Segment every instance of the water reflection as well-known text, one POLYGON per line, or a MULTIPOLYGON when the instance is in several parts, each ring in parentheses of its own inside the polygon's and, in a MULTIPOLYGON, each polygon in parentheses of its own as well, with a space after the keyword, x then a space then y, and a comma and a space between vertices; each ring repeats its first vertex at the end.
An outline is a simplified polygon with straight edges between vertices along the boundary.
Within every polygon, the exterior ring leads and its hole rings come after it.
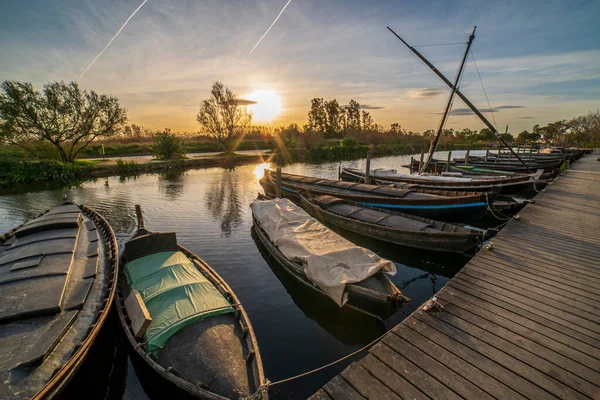
POLYGON ((239 194, 238 174, 233 171, 223 171, 221 174, 214 177, 209 185, 209 188, 205 195, 205 204, 213 219, 220 220, 221 232, 226 236, 230 236, 235 228, 239 227, 242 221, 242 215, 241 211, 242 205, 239 194))
POLYGON ((159 188, 164 195, 171 201, 174 201, 181 197, 184 187, 184 179, 187 173, 184 169, 171 169, 159 174, 158 177, 159 188))

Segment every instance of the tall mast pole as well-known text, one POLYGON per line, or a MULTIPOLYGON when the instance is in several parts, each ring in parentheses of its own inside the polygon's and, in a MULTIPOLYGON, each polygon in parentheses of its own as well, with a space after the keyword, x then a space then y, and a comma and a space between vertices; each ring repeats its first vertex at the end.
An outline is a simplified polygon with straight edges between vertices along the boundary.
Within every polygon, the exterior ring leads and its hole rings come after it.
POLYGON ((448 116, 451 107, 453 102, 454 96, 458 88, 470 48, 475 37, 476 26, 475 26, 472 33, 469 37, 463 57, 450 94, 437 132, 435 136, 432 140, 426 160, 418 174, 420 174, 426 171, 436 149, 448 116))
POLYGON ((526 163, 522 160, 506 142, 498 131, 468 99, 462 93, 457 87, 456 89, 449 80, 432 64, 413 47, 411 46, 405 41, 388 26, 387 29, 393 34, 427 65, 449 87, 454 90, 456 94, 484 123, 493 133, 525 167, 529 168, 526 163))

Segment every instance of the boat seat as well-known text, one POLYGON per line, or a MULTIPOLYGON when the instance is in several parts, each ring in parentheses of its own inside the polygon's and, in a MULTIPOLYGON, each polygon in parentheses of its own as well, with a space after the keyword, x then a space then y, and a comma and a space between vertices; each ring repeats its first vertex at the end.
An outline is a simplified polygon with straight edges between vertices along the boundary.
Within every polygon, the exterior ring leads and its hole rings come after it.
POLYGON ((405 197, 408 193, 412 192, 410 190, 391 187, 392 186, 377 186, 375 190, 373 190, 373 194, 374 193, 391 196, 400 197, 405 197))
POLYGON ((314 197, 314 199, 319 206, 325 209, 336 204, 343 203, 344 203, 344 200, 337 197, 326 195, 321 195, 323 196, 318 196, 314 197))
POLYGON ((80 212, 68 212, 70 213, 44 215, 44 216, 34 219, 26 224, 15 232, 15 236, 19 238, 36 233, 53 230, 60 229, 74 228, 78 227, 82 218, 80 212))
POLYGON ((330 211, 339 215, 343 216, 348 217, 352 214, 362 209, 362 207, 355 206, 348 204, 343 203, 345 204, 341 204, 335 205, 329 208, 329 212, 330 211))
POLYGON ((168 232, 164 233, 154 233, 141 236, 135 238, 126 243, 125 248, 125 257, 128 263, 135 260, 154 253, 169 251, 178 251, 176 233, 172 232, 168 232))
POLYGON ((354 182, 338 181, 332 181, 328 186, 338 187, 345 188, 349 188, 355 185, 355 183, 354 182))

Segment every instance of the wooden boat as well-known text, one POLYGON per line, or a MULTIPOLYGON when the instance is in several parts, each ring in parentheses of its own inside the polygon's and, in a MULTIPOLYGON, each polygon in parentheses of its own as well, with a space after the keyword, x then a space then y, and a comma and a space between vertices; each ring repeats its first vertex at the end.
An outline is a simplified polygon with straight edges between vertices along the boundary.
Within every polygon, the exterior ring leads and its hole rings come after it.
POLYGON ((399 245, 434 251, 464 253, 474 248, 484 241, 484 231, 466 228, 461 226, 392 211, 362 206, 358 203, 326 195, 321 195, 306 197, 300 194, 302 208, 309 214, 323 223, 387 242, 399 245))
MULTIPOLYGON (((399 187, 414 190, 424 189, 429 190, 476 191, 490 192, 496 187, 500 187, 500 194, 514 194, 524 190, 531 189, 536 185, 539 190, 546 186, 546 182, 538 182, 538 178, 544 171, 540 171, 534 175, 522 175, 501 177, 495 176, 467 177, 457 177, 430 175, 398 174, 395 170, 376 170, 370 171, 371 183, 382 184, 395 184, 395 187, 399 187)), ((353 182, 364 182, 365 178, 365 173, 357 169, 344 167, 346 168, 340 168, 339 175, 341 180, 353 182)))
MULTIPOLYGON (((459 173, 465 176, 491 176, 495 175, 502 176, 518 176, 522 175, 529 176, 529 173, 522 174, 511 171, 498 170, 492 169, 488 169, 471 165, 465 165, 458 164, 450 166, 450 173, 459 173)), ((539 181, 544 182, 553 179, 554 175, 553 173, 544 172, 539 178, 539 181)))
MULTIPOLYGON (((410 300, 395 286, 383 272, 379 271, 375 274, 360 282, 346 285, 346 292, 348 296, 348 300, 343 306, 371 316, 381 320, 385 320, 395 313, 404 303, 410 300)), ((311 290, 322 295, 324 300, 336 304, 333 300, 329 297, 314 283, 306 276, 303 266, 298 262, 287 258, 271 240, 253 213, 253 226, 256 236, 264 248, 290 276, 311 290)), ((265 200, 269 198, 259 195, 259 199, 265 200)))
MULTIPOLYGON (((532 166, 524 167, 521 163, 512 165, 501 163, 491 163, 479 162, 464 164, 464 160, 459 160, 460 162, 453 160, 450 164, 450 171, 454 171, 458 168, 476 168, 486 170, 485 175, 493 174, 489 171, 496 171, 498 174, 503 175, 523 174, 530 175, 536 173, 537 170, 542 169, 545 171, 540 177, 540 179, 545 180, 555 177, 558 173, 560 165, 551 167, 543 166, 532 166)), ((426 172, 433 173, 441 173, 446 171, 447 162, 435 159, 430 162, 426 172)), ((419 160, 413 160, 412 164, 404 165, 402 166, 413 171, 417 171, 419 167, 419 160)))
MULTIPOLYGON (((446 221, 454 221, 475 220, 481 218, 493 204, 498 195, 498 188, 490 193, 429 190, 424 189, 412 190, 376 185, 370 185, 308 177, 282 173, 282 195, 300 203, 299 191, 313 195, 329 195, 357 202, 364 206, 378 207, 388 209, 392 209, 427 218, 446 221)), ((275 183, 273 174, 270 170, 266 170, 260 182, 269 197, 275 197, 275 183)))
POLYGON ((138 228, 132 239, 126 243, 121 261, 123 268, 119 278, 116 305, 123 329, 133 349, 135 367, 143 369, 142 374, 155 383, 159 382, 163 389, 168 387, 174 398, 237 399, 255 394, 259 398, 267 398, 267 393, 261 390, 265 380, 260 352, 252 326, 243 307, 233 291, 221 277, 202 259, 177 243, 176 233, 155 233, 145 229, 140 207, 136 206, 138 217, 138 228), (144 314, 143 322, 151 321, 145 331, 139 321, 144 314))
POLYGON ((106 319, 113 300, 117 280, 118 262, 118 252, 116 238, 110 226, 102 216, 88 207, 65 203, 41 214, 0 237, 0 347, 3 353, 0 363, 0 398, 39 399, 58 397, 81 366, 106 319))

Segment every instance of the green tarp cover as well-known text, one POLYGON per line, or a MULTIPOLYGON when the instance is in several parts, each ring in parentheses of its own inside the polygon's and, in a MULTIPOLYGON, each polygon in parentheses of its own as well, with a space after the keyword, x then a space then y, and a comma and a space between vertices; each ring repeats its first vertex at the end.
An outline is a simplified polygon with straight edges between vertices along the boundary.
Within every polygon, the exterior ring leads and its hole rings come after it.
POLYGON ((148 347, 148 351, 154 354, 167 343, 168 339, 184 327, 207 317, 235 311, 230 304, 213 285, 202 275, 191 261, 181 251, 167 251, 148 255, 125 264, 125 274, 131 288, 139 292, 150 314, 152 321, 147 330, 145 337, 148 347))

